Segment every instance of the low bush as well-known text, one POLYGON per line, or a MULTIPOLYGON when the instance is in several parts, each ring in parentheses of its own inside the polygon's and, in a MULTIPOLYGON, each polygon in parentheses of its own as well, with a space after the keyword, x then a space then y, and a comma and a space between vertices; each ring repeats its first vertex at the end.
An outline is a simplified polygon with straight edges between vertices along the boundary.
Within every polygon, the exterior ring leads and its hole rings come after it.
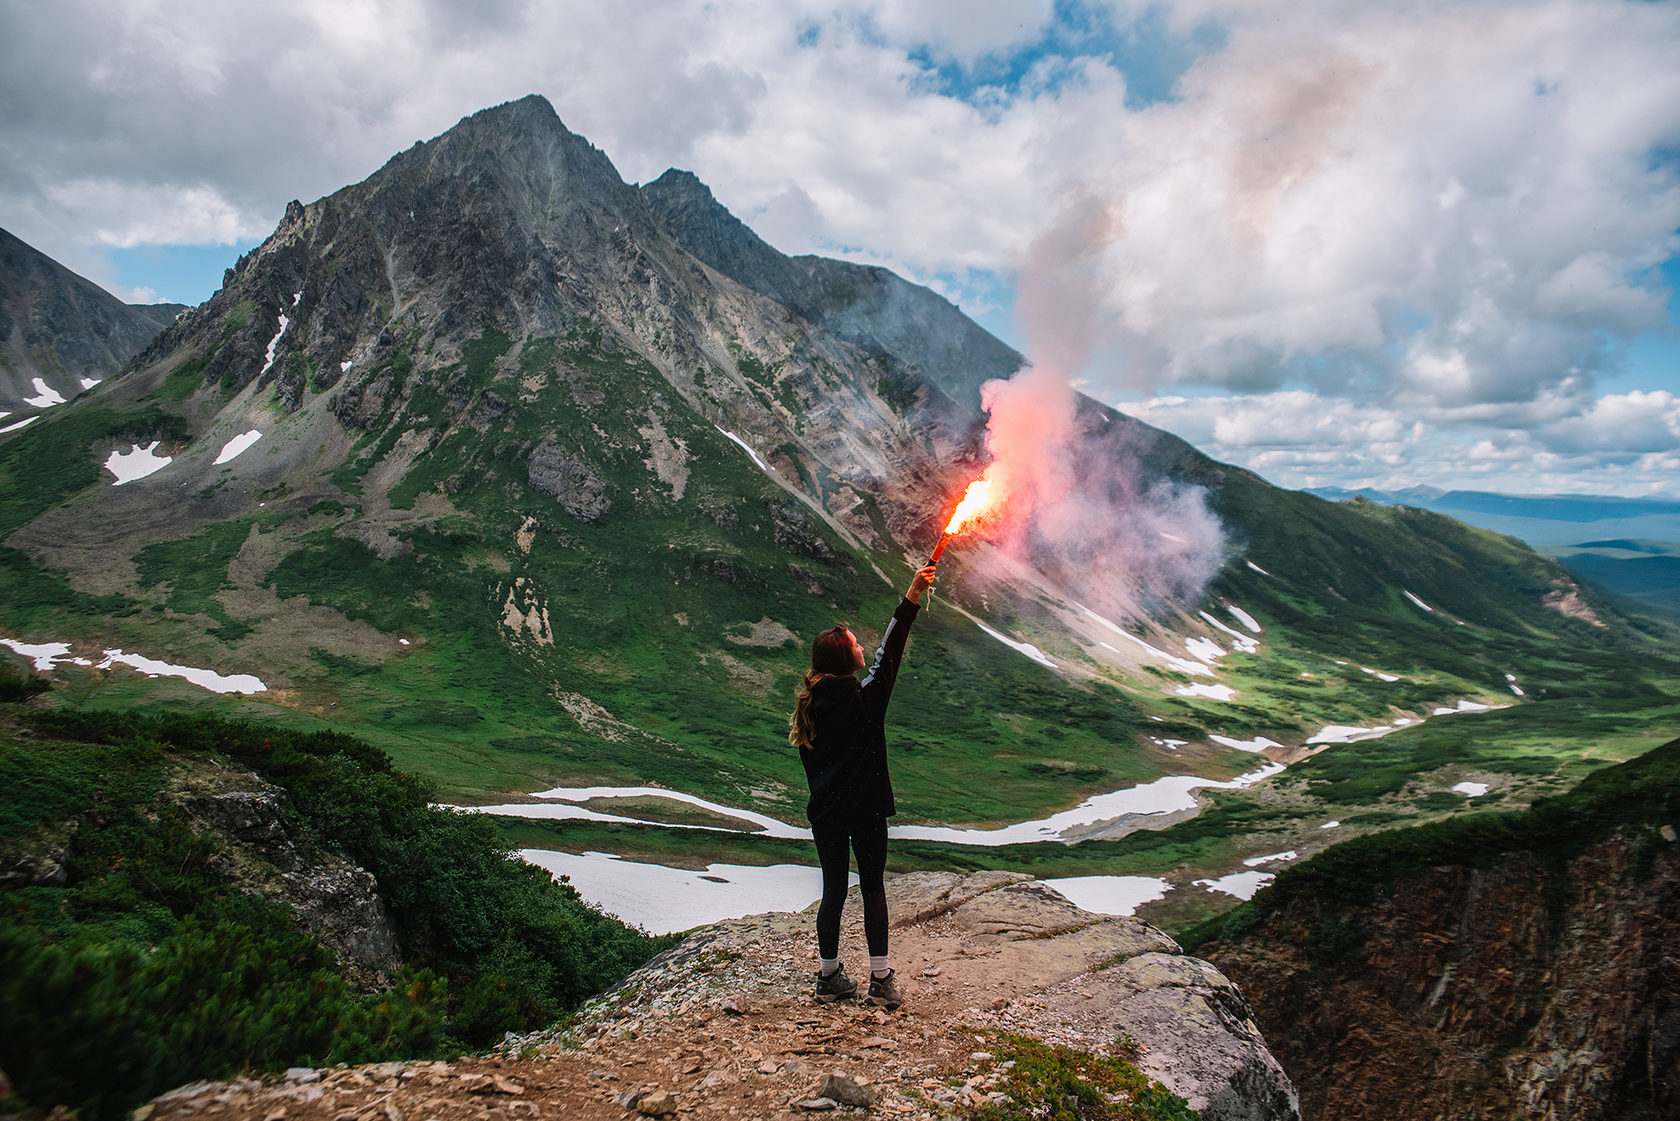
POLYGON ((205 716, 59 712, 22 714, 33 735, 0 736, 0 785, 26 793, 0 814, 0 844, 18 852, 43 835, 69 835, 66 882, 0 889, 0 1062, 25 1100, 40 1106, 66 1104, 90 1118, 111 1117, 173 1084, 254 1069, 435 1055, 544 1025, 620 979, 671 940, 650 937, 592 909, 570 886, 511 856, 486 818, 432 807, 430 789, 366 743, 334 732, 308 733, 205 716), (159 794, 171 768, 205 754, 250 770, 291 792, 283 821, 300 848, 330 848, 373 874, 394 918, 406 965, 398 984, 374 995, 351 992, 326 949, 303 932, 283 904, 254 896, 231 896, 217 868, 220 843, 159 794))

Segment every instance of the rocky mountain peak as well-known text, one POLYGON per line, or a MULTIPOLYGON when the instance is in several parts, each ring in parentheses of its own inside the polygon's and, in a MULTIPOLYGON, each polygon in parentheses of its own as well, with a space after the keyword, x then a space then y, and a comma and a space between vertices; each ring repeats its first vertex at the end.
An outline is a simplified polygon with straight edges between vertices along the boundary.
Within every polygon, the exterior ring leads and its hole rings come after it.
POLYGON ((568 210, 583 204, 622 211, 634 192, 622 179, 608 157, 583 137, 568 130, 550 103, 537 94, 468 115, 450 130, 393 158, 373 179, 417 175, 429 183, 460 179, 476 187, 493 182, 508 194, 508 201, 527 201, 534 216, 555 205, 568 210))
POLYGON ((954 304, 929 288, 909 282, 886 269, 810 255, 789 257, 768 244, 717 201, 710 189, 691 172, 671 169, 641 189, 642 197, 686 252, 743 286, 773 300, 817 326, 874 355, 888 358, 898 375, 927 382, 967 408, 979 405, 978 387, 987 379, 1011 377, 1023 364, 1022 356, 964 316, 954 304))
POLYGON ((710 188, 691 172, 672 168, 641 188, 641 194, 683 247, 709 266, 749 288, 767 295, 789 294, 797 284, 797 271, 792 261, 772 247, 718 202, 710 188))
POLYGON ((0 229, 0 411, 9 411, 44 399, 49 404, 74 398, 88 386, 117 372, 127 360, 147 345, 179 308, 175 304, 159 311, 133 307, 51 259, 4 229, 0 229))

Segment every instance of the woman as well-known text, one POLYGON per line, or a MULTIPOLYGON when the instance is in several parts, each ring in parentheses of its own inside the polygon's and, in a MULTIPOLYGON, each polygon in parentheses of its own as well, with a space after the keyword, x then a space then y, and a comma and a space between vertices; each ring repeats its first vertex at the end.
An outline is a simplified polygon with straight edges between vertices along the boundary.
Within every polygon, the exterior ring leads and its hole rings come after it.
POLYGON ((848 849, 856 856, 871 970, 868 1000, 893 1010, 903 1002, 888 956, 888 918, 884 879, 888 818, 896 813, 887 764, 884 717, 920 597, 933 583, 936 567, 930 564, 917 573, 888 625, 869 671, 860 682, 855 673, 866 665, 860 643, 843 624, 819 634, 813 643, 810 670, 803 681, 790 722, 789 742, 799 748, 811 792, 807 810, 822 870, 823 894, 816 920, 821 969, 816 986, 816 999, 826 1002, 854 995, 858 984, 843 971, 838 955, 842 911, 848 888, 848 849))

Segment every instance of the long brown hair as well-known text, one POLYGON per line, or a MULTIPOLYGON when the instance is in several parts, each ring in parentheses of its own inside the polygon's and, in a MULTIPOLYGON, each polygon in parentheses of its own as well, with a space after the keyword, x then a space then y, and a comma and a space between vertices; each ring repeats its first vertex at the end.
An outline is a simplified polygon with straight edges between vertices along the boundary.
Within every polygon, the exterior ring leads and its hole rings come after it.
POLYGON ((842 623, 817 634, 811 652, 811 667, 803 679, 797 694, 795 708, 789 719, 789 744, 805 749, 813 747, 815 730, 810 714, 811 691, 813 686, 825 678, 833 676, 850 676, 855 668, 851 644, 852 635, 846 624, 842 623))

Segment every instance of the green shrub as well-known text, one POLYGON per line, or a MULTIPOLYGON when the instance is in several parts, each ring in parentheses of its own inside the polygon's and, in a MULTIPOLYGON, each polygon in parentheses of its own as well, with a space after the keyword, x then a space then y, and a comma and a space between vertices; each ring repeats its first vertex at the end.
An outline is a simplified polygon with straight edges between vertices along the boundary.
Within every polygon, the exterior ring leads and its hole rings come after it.
POLYGON ((9 666, 0 667, 0 702, 18 702, 25 701, 32 697, 51 690, 51 685, 47 680, 38 676, 20 672, 9 666))
POLYGON ((74 822, 68 884, 0 890, 0 1063, 26 1101, 42 1106, 66 1104, 89 1118, 107 1118, 172 1085, 242 1070, 425 1056, 540 1026, 621 979, 671 940, 651 938, 586 905, 574 890, 511 855, 486 817, 433 808, 428 785, 394 768, 384 752, 337 732, 307 733, 211 717, 107 712, 25 714, 51 741, 0 736, 0 784, 19 794, 0 809, 0 841, 16 847, 74 822), (216 870, 221 845, 213 832, 196 832, 185 810, 157 798, 175 761, 194 754, 228 759, 291 792, 284 823, 299 846, 324 845, 372 872, 393 916, 408 965, 399 985, 377 994, 351 993, 326 949, 298 928, 288 908, 263 898, 230 895, 216 870))
POLYGON ((995 1032, 988 1045, 993 1071, 1002 1077, 998 1087, 1006 1099, 980 1106, 974 1113, 976 1121, 1192 1121, 1199 1116, 1185 1102, 1122 1058, 1101 1056, 1019 1035, 995 1032))

